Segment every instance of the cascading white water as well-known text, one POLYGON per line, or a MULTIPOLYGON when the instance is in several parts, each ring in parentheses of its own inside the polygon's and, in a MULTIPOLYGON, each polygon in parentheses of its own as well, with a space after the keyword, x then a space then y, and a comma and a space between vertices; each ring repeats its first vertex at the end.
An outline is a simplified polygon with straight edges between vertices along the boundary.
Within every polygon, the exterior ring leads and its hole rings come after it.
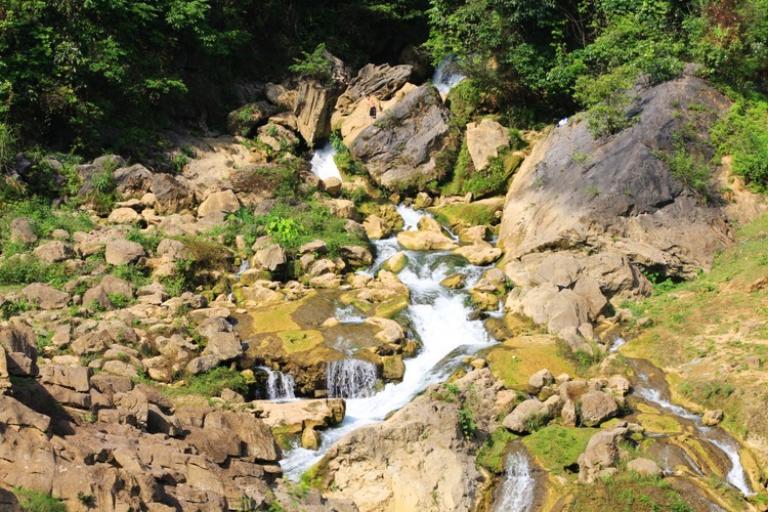
POLYGON ((273 370, 267 367, 258 367, 267 374, 266 390, 268 399, 277 401, 282 400, 288 400, 295 399, 295 382, 292 376, 279 371, 273 370))
POLYGON ((377 373, 375 365, 369 362, 355 359, 344 359, 328 363, 326 378, 327 389, 330 397, 335 398, 363 398, 371 396, 374 392, 377 378, 377 373))
POLYGON ((315 151, 312 156, 310 163, 312 173, 321 179, 325 179, 333 177, 341 179, 341 174, 334 160, 334 155, 336 154, 336 150, 329 141, 325 145, 315 151))
MULTIPOLYGON (((464 355, 472 353, 493 343, 486 331, 481 320, 469 320, 472 309, 466 304, 467 290, 448 290, 438 283, 453 270, 449 263, 457 260, 450 252, 424 252, 406 251, 408 263, 398 276, 411 292, 411 302, 406 312, 412 327, 422 344, 420 352, 414 357, 405 360, 405 373, 401 382, 387 384, 379 391, 365 398, 351 398, 346 401, 346 415, 342 425, 337 428, 324 431, 320 448, 316 451, 296 447, 287 453, 281 464, 287 478, 297 480, 306 469, 319 460, 326 451, 345 434, 367 424, 381 421, 390 413, 405 405, 416 395, 430 385, 444 380, 460 362, 464 355)), ((404 218, 409 229, 415 226, 424 214, 402 205, 398 210, 404 218)), ((380 253, 386 251, 391 254, 399 248, 395 239, 374 241, 380 260, 380 253)), ((474 281, 483 268, 468 265, 462 268, 468 275, 468 281, 474 281)))
POLYGON ((663 398, 659 390, 649 387, 648 375, 640 374, 640 383, 635 389, 635 394, 640 397, 677 416, 693 422, 701 437, 721 451, 728 459, 731 465, 726 477, 726 481, 746 496, 755 495, 746 479, 746 472, 741 461, 738 446, 730 438, 716 437, 714 429, 706 426, 702 423, 700 416, 680 406, 674 404, 663 398))
POLYGON ((506 464, 505 479, 500 490, 499 497, 493 509, 496 512, 528 512, 533 502, 535 487, 535 481, 531 473, 531 467, 528 459, 521 451, 516 451, 507 456, 506 464))
POLYGON ((440 62, 436 68, 432 78, 432 82, 443 97, 447 96, 451 89, 457 85, 467 77, 458 71, 455 58, 451 56, 447 56, 440 62))

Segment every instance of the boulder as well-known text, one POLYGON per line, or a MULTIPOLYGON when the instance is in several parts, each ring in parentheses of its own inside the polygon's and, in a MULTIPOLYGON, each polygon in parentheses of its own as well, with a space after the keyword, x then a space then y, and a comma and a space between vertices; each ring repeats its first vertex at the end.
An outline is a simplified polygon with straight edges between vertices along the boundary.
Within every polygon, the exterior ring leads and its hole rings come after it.
POLYGON ((219 332, 208 337, 206 347, 202 355, 210 355, 216 357, 221 362, 231 360, 236 358, 243 354, 243 349, 242 344, 237 334, 229 332, 219 332))
POLYGON ((146 255, 142 246, 138 243, 123 239, 110 240, 106 245, 105 257, 106 263, 115 266, 128 264, 136 262, 140 258, 146 255))
POLYGON ((502 423, 504 427, 516 433, 521 434, 528 433, 537 427, 547 423, 551 418, 551 412, 548 406, 543 402, 534 398, 522 402, 510 413, 503 419, 502 423))
POLYGON ((354 157, 364 163, 370 175, 377 184, 390 189, 401 189, 424 186, 430 181, 439 179, 445 174, 445 167, 438 165, 437 161, 440 154, 448 148, 449 112, 443 103, 437 90, 429 83, 413 90, 407 94, 395 105, 377 118, 376 122, 361 131, 350 145, 350 151, 354 157))
POLYGON ((382 264, 382 268, 383 268, 393 273, 397 274, 407 265, 408 259, 406 255, 403 251, 399 251, 392 256, 382 264))
POLYGON ((113 178, 115 182, 115 191, 120 199, 140 199, 151 190, 153 173, 140 164, 136 164, 128 167, 121 167, 113 171, 113 178))
POLYGON ((491 159, 497 157, 501 148, 508 147, 510 143, 509 130, 497 122, 490 119, 483 119, 480 121, 467 124, 466 129, 466 142, 475 170, 481 170, 485 169, 491 159))
POLYGON ((37 375, 37 361, 36 337, 35 333, 29 325, 21 321, 11 320, 7 325, 0 327, 0 345, 4 348, 6 359, 7 370, 10 375, 26 377, 37 375))
POLYGON ((252 259, 252 264, 257 268, 265 269, 271 272, 275 271, 287 262, 287 258, 285 252, 281 246, 277 244, 270 244, 256 251, 252 259))
POLYGON ((462 257, 474 265, 484 266, 493 263, 501 257, 502 251, 486 243, 469 245, 456 248, 453 253, 462 257))
POLYGON ((554 377, 551 372, 547 369, 543 369, 531 375, 528 381, 528 386, 532 393, 536 394, 540 392, 543 387, 550 385, 554 383, 554 377))
POLYGON ((335 197, 341 194, 342 188, 342 181, 337 177, 328 177, 321 180, 321 188, 330 195, 335 197))
POLYGON ((32 283, 21 290, 21 295, 27 300, 37 305, 43 309, 58 309, 66 307, 69 302, 70 298, 68 293, 58 290, 48 285, 40 283, 32 283))
POLYGON ((296 128, 295 123, 295 117, 291 116, 294 123, 294 128, 290 129, 277 122, 273 122, 274 118, 270 118, 270 121, 265 125, 258 128, 257 133, 257 141, 267 148, 270 156, 295 149, 299 143, 299 139, 294 132, 296 128))
POLYGON ((26 245, 34 244, 38 239, 31 221, 25 217, 20 217, 12 220, 10 224, 10 239, 12 242, 26 245))
POLYGON ((161 215, 167 215, 180 212, 193 206, 194 202, 194 194, 187 182, 184 178, 162 173, 153 175, 151 189, 152 194, 155 196, 155 212, 161 215))
POLYGON ((47 263, 56 263, 71 258, 74 254, 72 248, 68 243, 60 241, 52 241, 39 245, 33 252, 34 256, 47 263))
POLYGON ((579 468, 579 480, 586 483, 590 483, 601 476, 603 472, 614 467, 618 460, 619 455, 618 442, 626 437, 630 432, 629 428, 625 424, 608 430, 603 430, 598 432, 591 437, 584 452, 579 456, 578 460, 579 468))
POLYGON ((580 405, 581 422, 586 426, 596 426, 605 421, 617 415, 619 411, 618 405, 612 396, 602 391, 591 391, 581 396, 580 405))
POLYGON ((120 207, 122 208, 117 208, 110 213, 107 219, 109 223, 116 224, 134 224, 138 222, 141 218, 139 214, 132 208, 124 207, 120 207))
POLYGON ((422 251, 443 250, 449 250, 456 249, 457 245, 450 238, 443 234, 430 231, 404 231, 397 234, 397 242, 404 248, 410 250, 422 251))
POLYGON ((212 217, 218 220, 223 220, 226 214, 235 212, 241 207, 238 199, 234 192, 229 190, 210 193, 205 200, 198 206, 198 217, 212 217))
POLYGON ((340 91, 336 85, 328 86, 312 80, 301 82, 298 91, 296 104, 294 112, 296 116, 298 130, 308 145, 312 146, 319 140, 327 138, 330 134, 332 111, 340 91))
POLYGON ((662 475, 662 471, 656 462, 650 459, 644 458, 638 458, 632 460, 627 463, 627 469, 638 474, 643 476, 658 477, 662 475))
MULTIPOLYGON (((686 277, 710 266, 713 256, 730 238, 725 214, 717 201, 703 201, 672 174, 662 155, 674 152, 676 136, 687 124, 693 123, 703 132, 730 104, 725 97, 698 77, 685 77, 638 90, 635 104, 636 122, 616 135, 594 139, 586 121, 571 121, 565 126, 553 129, 534 148, 514 177, 506 198, 499 239, 508 261, 551 248, 594 248, 600 251, 614 249, 643 265, 664 268, 668 275, 686 277), (669 108, 670 104, 680 105, 674 109, 669 108), (586 161, 578 155, 587 155, 586 161)), ((685 150, 700 153, 704 160, 710 159, 712 149, 705 144, 700 147, 691 143, 685 150)))
POLYGON ((706 410, 702 417, 702 423, 707 426, 715 426, 719 424, 724 418, 724 412, 720 409, 713 410, 706 410))

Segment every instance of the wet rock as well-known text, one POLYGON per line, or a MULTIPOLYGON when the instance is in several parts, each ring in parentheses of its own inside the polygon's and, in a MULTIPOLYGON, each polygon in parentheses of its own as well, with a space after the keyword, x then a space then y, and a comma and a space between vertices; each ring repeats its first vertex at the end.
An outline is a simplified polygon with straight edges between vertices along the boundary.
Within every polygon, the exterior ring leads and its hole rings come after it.
POLYGON ((406 249, 411 250, 423 251, 440 250, 451 250, 457 247, 455 243, 449 238, 443 234, 430 231, 405 231, 398 233, 397 237, 398 243, 406 249))
POLYGON ((441 286, 451 289, 458 289, 463 287, 466 280, 466 275, 458 273, 449 276, 445 278, 440 282, 441 286))
POLYGON ((406 266, 408 261, 407 257, 403 251, 399 251, 383 263, 382 267, 391 272, 396 274, 400 272, 406 266))
POLYGON ((709 426, 715 426, 719 424, 724 418, 724 412, 720 409, 713 410, 706 410, 702 417, 702 424, 709 426))

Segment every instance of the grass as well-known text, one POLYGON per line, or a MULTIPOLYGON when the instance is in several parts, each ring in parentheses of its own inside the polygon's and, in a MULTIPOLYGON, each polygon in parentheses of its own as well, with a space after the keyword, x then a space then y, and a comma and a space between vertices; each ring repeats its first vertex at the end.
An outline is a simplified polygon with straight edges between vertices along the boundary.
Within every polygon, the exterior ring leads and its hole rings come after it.
POLYGON ((10 226, 12 221, 17 218, 22 217, 29 219, 34 233, 41 239, 48 238, 55 229, 62 229, 71 234, 76 231, 90 231, 94 226, 92 220, 84 213, 75 211, 68 207, 54 209, 48 201, 41 198, 33 197, 21 200, 5 202, 0 213, 0 248, 6 256, 14 252, 20 252, 27 247, 21 247, 10 240, 10 226))
MULTIPOLYGON (((245 395, 248 391, 248 385, 244 377, 241 373, 234 369, 221 366, 204 373, 187 377, 183 385, 176 387, 163 386, 159 388, 164 394, 172 397, 176 396, 195 395, 206 397, 214 397, 219 395, 223 389, 228 388, 245 395)), ((151 384, 155 384, 145 376, 139 376, 137 380, 151 384)))
POLYGON ((557 425, 549 425, 524 438, 522 442, 543 468, 555 474, 561 474, 576 463, 579 456, 585 449, 589 440, 600 429, 568 427, 557 425))
POLYGON ((763 280, 768 280, 768 216, 764 216, 739 229, 735 243, 716 258, 711 271, 700 275, 695 279, 656 290, 653 296, 643 301, 629 303, 634 319, 646 318, 650 320, 650 327, 636 329, 633 340, 622 349, 624 355, 647 359, 656 365, 665 368, 674 400, 696 409, 720 408, 725 411, 724 427, 743 439, 746 434, 768 440, 768 421, 761 412, 762 400, 754 400, 755 396, 763 396, 768 379, 760 365, 768 353, 768 319, 768 286, 756 286, 763 280))
POLYGON ((309 330, 291 330, 278 332, 278 336, 283 343, 283 347, 288 354, 310 350, 323 342, 323 336, 319 331, 309 330))
POLYGON ((62 501, 52 497, 48 494, 33 490, 19 487, 14 487, 13 492, 17 498, 21 507, 24 512, 66 512, 66 507, 62 501))
POLYGON ((637 512, 693 512, 694 508, 687 503, 686 499, 667 482, 663 478, 642 476, 631 473, 624 473, 609 479, 600 480, 589 486, 579 486, 575 488, 573 499, 566 510, 576 512, 586 511, 637 512))
POLYGON ((546 335, 536 335, 532 336, 519 336, 508 340, 490 350, 487 357, 490 368, 494 375, 502 381, 507 388, 525 390, 530 375, 544 368, 548 369, 555 375, 567 373, 573 376, 578 374, 576 366, 572 361, 565 357, 564 352, 560 350, 554 337, 546 335))

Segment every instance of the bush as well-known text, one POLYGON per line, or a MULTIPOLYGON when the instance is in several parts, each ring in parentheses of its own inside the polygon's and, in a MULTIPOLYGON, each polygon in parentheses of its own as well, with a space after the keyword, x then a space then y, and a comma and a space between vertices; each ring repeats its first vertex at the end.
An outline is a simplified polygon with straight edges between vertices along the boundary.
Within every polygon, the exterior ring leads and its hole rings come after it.
POLYGON ((184 386, 176 388, 163 388, 171 395, 188 395, 192 394, 208 397, 218 396, 223 389, 228 388, 240 393, 247 393, 248 387, 244 377, 236 370, 225 367, 217 367, 207 372, 189 377, 184 386))
POLYGON ((67 282, 71 276, 66 271, 63 265, 58 263, 51 264, 47 264, 38 259, 28 255, 17 255, 12 257, 0 259, 0 285, 22 285, 37 282, 43 282, 55 286, 60 286, 67 282))
POLYGON ((327 51, 325 43, 319 43, 312 52, 302 52, 302 57, 299 59, 295 59, 294 63, 288 67, 290 71, 307 78, 312 78, 324 82, 329 82, 332 77, 333 67, 327 51))
POLYGON ((66 512, 66 508, 63 502, 45 493, 23 488, 17 487, 12 490, 17 497, 24 512, 66 512))
POLYGON ((48 238, 55 229, 63 229, 71 234, 76 231, 90 231, 93 227, 93 223, 87 215, 81 212, 76 212, 67 208, 53 209, 48 201, 34 197, 27 199, 6 203, 0 213, 0 249, 6 256, 10 252, 18 252, 18 246, 14 247, 10 239, 10 225, 13 220, 19 217, 25 217, 30 220, 35 234, 41 238, 48 238))
POLYGON ((0 122, 0 172, 10 161, 11 157, 15 154, 16 138, 13 128, 8 124, 0 122))
POLYGON ((713 127, 711 134, 713 142, 717 145, 719 153, 725 155, 732 155, 734 173, 743 177, 747 183, 757 189, 764 190, 768 187, 768 101, 760 99, 754 100, 748 100, 742 98, 734 104, 727 116, 713 127))

